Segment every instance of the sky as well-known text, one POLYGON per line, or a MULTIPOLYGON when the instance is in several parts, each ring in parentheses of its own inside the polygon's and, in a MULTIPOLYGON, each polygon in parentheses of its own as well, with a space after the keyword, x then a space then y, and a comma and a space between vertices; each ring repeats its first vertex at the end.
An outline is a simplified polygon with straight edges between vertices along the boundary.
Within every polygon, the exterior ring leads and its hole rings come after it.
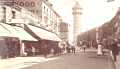
POLYGON ((95 27, 97 27, 103 24, 104 23, 109 21, 113 18, 117 11, 119 6, 120 6, 120 0, 116 0, 111 2, 107 2, 107 0, 51 0, 53 4, 54 9, 62 16, 63 20, 63 21, 69 23, 72 27, 73 21, 72 8, 75 4, 75 1, 78 1, 80 5, 81 8, 84 8, 80 11, 82 12, 81 20, 82 26, 82 30, 81 30, 82 32, 86 31, 95 27))

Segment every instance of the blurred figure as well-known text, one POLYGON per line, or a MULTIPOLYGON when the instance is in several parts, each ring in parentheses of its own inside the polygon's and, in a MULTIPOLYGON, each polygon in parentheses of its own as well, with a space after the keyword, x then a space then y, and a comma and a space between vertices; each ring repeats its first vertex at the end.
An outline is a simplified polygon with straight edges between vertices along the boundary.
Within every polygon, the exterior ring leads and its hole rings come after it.
POLYGON ((76 51, 75 46, 76 45, 75 42, 72 42, 71 47, 72 53, 76 54, 75 53, 75 49, 76 51))
POLYGON ((76 54, 75 53, 75 49, 76 50, 75 46, 76 46, 75 42, 72 42, 71 47, 72 53, 76 54))
POLYGON ((75 46, 71 46, 72 53, 76 54, 75 53, 75 46))
POLYGON ((98 46, 97 55, 103 55, 103 47, 102 43, 98 43, 98 46))
POLYGON ((72 52, 70 51, 70 49, 71 51, 70 46, 68 46, 66 47, 67 53, 68 53, 72 52))
POLYGON ((86 43, 84 41, 82 48, 83 46, 83 51, 85 52, 87 47, 86 43))
POLYGON ((43 47, 43 54, 45 58, 47 58, 48 50, 47 44, 46 43, 43 47))
POLYGON ((112 52, 113 60, 116 61, 117 61, 117 55, 119 54, 119 50, 117 44, 117 42, 118 44, 117 39, 114 39, 110 47, 110 48, 112 52))

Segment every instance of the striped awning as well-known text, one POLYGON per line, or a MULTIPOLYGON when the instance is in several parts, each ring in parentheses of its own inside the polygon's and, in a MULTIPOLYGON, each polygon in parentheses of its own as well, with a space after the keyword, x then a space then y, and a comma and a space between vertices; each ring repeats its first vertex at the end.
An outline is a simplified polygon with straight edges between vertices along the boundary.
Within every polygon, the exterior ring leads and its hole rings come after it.
POLYGON ((0 25, 4 27, 6 29, 11 33, 12 33, 12 36, 17 37, 22 40, 31 41, 37 41, 37 38, 36 40, 33 36, 32 38, 32 35, 31 35, 26 31, 22 28, 21 27, 13 26, 7 24, 1 23, 0 25))
POLYGON ((32 32, 36 34, 39 38, 46 40, 58 41, 62 41, 61 40, 57 35, 53 33, 38 27, 30 25, 27 25, 27 26, 31 31, 32 29, 32 32))

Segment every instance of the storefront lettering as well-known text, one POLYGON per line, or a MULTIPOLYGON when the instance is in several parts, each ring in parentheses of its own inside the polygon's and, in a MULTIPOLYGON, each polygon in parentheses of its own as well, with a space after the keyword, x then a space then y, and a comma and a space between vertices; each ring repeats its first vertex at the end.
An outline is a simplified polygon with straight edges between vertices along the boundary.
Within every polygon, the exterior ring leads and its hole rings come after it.
POLYGON ((22 2, 19 3, 20 6, 24 6, 24 3, 22 2))
POLYGON ((15 0, 17 1, 11 0, 1 0, 0 3, 0 4, 4 4, 2 3, 9 5, 13 5, 13 3, 20 6, 25 7, 35 7, 35 2, 33 1, 23 1, 15 0))
POLYGON ((16 4, 23 7, 35 7, 35 2, 15 2, 15 4, 16 4))
POLYGON ((31 6, 34 7, 35 7, 35 2, 31 2, 31 6))

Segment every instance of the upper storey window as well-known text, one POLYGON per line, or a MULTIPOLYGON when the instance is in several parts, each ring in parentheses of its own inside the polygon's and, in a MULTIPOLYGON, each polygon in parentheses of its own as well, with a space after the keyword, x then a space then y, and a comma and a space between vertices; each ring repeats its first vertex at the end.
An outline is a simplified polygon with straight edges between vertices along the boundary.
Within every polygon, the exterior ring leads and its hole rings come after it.
POLYGON ((16 17, 16 12, 14 11, 12 11, 12 18, 15 19, 16 17))

